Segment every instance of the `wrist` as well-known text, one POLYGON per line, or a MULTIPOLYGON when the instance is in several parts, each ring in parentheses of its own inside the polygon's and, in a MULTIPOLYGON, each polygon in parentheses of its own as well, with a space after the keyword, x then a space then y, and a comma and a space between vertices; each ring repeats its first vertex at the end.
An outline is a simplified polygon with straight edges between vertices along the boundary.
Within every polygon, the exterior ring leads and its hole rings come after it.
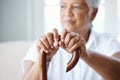
POLYGON ((84 60, 84 59, 88 58, 89 54, 89 50, 87 50, 83 53, 81 53, 83 54, 79 57, 84 60))

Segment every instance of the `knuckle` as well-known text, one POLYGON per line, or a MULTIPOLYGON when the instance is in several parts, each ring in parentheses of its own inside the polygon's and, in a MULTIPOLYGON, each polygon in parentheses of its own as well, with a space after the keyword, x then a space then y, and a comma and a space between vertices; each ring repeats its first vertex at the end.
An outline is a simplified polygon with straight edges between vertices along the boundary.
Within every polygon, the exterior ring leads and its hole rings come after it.
POLYGON ((81 39, 77 36, 75 36, 75 40, 77 41, 81 39))
POLYGON ((46 33, 47 38, 48 37, 52 36, 52 33, 46 33))
POLYGON ((56 32, 57 30, 58 29, 54 28, 53 31, 56 32))
POLYGON ((72 37, 71 33, 68 33, 66 36, 66 37, 71 38, 72 37))
POLYGON ((72 44, 74 44, 78 41, 74 38, 70 41, 72 41, 72 44))
POLYGON ((47 39, 44 35, 41 39, 43 41, 45 41, 47 39))
POLYGON ((57 29, 54 28, 52 32, 55 36, 57 33, 57 29))
POLYGON ((38 46, 43 43, 41 41, 41 40, 40 39, 37 43, 37 47, 38 46))

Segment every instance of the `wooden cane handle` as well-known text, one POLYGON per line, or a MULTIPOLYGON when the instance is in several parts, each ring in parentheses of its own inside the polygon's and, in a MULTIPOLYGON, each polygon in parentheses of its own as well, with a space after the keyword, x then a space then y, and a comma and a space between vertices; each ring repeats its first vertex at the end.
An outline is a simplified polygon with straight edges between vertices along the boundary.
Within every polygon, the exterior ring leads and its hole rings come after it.
POLYGON ((77 49, 73 52, 72 57, 68 63, 67 66, 66 72, 70 71, 77 63, 79 59, 79 57, 80 53, 79 55, 79 49, 77 49))
MULTIPOLYGON (((40 70, 41 68, 40 73, 40 80, 47 80, 47 73, 46 60, 47 54, 43 52, 40 57, 41 62, 40 60, 41 64, 40 62, 40 70)), ((66 72, 70 71, 77 63, 79 59, 79 49, 78 49, 76 50, 75 50, 70 61, 68 62, 66 72)))

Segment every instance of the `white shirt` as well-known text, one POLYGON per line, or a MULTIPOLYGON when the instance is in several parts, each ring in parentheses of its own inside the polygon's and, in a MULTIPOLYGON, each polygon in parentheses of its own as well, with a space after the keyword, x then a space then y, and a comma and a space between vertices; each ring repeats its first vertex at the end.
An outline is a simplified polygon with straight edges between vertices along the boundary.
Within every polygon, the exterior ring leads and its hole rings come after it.
MULTIPOLYGON (((83 61, 80 59, 76 66, 73 69, 66 73, 66 66, 68 61, 70 60, 71 56, 70 54, 61 48, 58 49, 60 50, 58 50, 56 55, 53 57, 51 62, 50 63, 48 73, 48 80, 102 80, 102 77, 97 73, 83 61)), ((103 54, 109 56, 114 55, 112 54, 118 51, 120 51, 120 43, 114 38, 109 34, 104 33, 102 34, 97 33, 92 30, 88 41, 86 44, 86 47, 87 49, 95 51, 101 54, 103 54)), ((38 54, 36 48, 36 43, 34 43, 29 50, 27 54, 24 59, 24 61, 26 60, 30 60, 34 62, 36 62, 38 54)))

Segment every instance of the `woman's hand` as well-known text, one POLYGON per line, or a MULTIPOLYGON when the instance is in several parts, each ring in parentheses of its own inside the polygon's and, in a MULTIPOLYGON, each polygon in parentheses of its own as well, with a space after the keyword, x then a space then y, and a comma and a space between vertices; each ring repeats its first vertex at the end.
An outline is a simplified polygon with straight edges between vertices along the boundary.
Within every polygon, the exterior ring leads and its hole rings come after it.
POLYGON ((37 49, 38 53, 42 52, 43 51, 46 53, 48 53, 47 57, 47 61, 50 61, 51 59, 55 54, 58 49, 58 43, 59 37, 57 29, 52 29, 54 30, 50 33, 47 33, 47 34, 41 37, 40 38, 38 42, 37 43, 37 49))
POLYGON ((81 57, 86 55, 87 54, 85 46, 85 41, 82 36, 81 36, 78 34, 74 32, 67 32, 67 30, 63 30, 63 31, 60 38, 59 45, 66 50, 71 53, 74 53, 72 52, 78 48, 80 49, 80 55, 81 57))

